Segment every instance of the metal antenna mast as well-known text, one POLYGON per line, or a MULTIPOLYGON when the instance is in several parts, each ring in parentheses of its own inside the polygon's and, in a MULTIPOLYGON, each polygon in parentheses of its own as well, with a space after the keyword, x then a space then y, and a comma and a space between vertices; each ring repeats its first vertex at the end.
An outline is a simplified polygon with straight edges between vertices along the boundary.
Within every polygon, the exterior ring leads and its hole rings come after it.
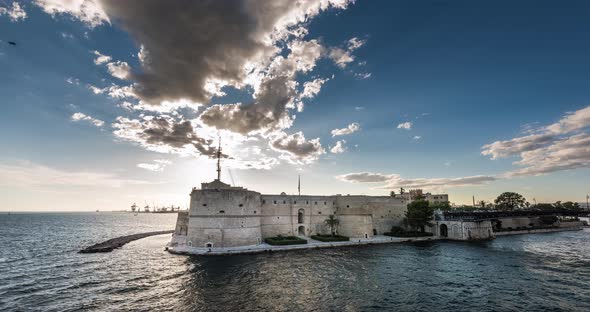
POLYGON ((219 142, 217 154, 217 180, 221 181, 220 180, 221 170, 220 162, 221 158, 221 138, 219 135, 219 142))

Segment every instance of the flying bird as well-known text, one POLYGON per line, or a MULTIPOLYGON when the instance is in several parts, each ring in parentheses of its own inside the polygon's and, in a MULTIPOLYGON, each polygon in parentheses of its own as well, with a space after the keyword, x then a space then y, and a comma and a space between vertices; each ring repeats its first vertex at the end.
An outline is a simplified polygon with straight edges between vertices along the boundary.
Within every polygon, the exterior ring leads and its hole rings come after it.
POLYGON ((16 42, 10 41, 6 42, 10 45, 16 46, 17 45, 16 42))

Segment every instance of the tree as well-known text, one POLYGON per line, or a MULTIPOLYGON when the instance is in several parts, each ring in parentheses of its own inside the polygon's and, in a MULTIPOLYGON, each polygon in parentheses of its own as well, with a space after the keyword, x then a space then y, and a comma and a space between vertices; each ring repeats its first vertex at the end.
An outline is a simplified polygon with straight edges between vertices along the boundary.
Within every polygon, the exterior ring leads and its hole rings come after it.
POLYGON ((336 228, 339 224, 339 220, 334 217, 336 216, 332 215, 329 215, 328 219, 325 220, 325 223, 330 227, 332 236, 335 236, 335 230, 336 228))
POLYGON ((395 197, 395 191, 391 191, 390 194, 391 197, 395 197))
POLYGON ((555 216, 540 216, 539 219, 544 225, 551 225, 557 222, 558 218, 555 216))
POLYGON ((480 208, 485 209, 486 205, 486 201, 484 200, 479 201, 478 204, 482 207, 480 208))
POLYGON ((555 208, 552 204, 546 203, 540 203, 534 206, 536 209, 549 211, 554 210, 555 210, 555 208))
POLYGON ((562 207, 565 209, 572 210, 579 210, 580 208, 579 204, 578 203, 574 203, 570 201, 562 203, 562 207))
POLYGON ((451 210, 451 207, 449 202, 447 201, 445 202, 430 202, 429 205, 433 210, 435 210, 439 209, 443 211, 447 211, 451 210))
POLYGON ((521 195, 517 193, 513 192, 504 192, 497 197, 494 202, 495 202, 497 209, 504 210, 509 210, 520 209, 525 207, 526 199, 521 195))
POLYGON ((419 229, 424 233, 424 226, 432 226, 431 220, 433 219, 434 214, 434 210, 432 206, 430 206, 428 201, 422 200, 417 200, 412 202, 407 205, 407 210, 405 216, 404 223, 414 230, 419 229))

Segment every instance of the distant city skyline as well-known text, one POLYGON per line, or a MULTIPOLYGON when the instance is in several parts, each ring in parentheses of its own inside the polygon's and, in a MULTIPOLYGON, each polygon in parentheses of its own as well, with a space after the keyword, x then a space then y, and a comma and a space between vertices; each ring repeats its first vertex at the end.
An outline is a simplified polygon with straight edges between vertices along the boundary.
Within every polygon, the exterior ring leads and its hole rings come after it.
POLYGON ((258 1, 186 2, 182 1, 48 0, 20 1, 0 0, 0 94, 2 127, 0 165, 0 211, 83 211, 129 209, 132 203, 187 207, 191 188, 217 178, 215 155, 219 136, 223 144, 222 181, 267 194, 297 194, 300 175, 302 194, 320 195, 347 194, 388 195, 392 190, 420 188, 431 193, 448 193, 452 204, 471 204, 473 199, 491 201, 504 191, 520 192, 529 202, 586 201, 590 160, 590 40, 590 4, 584 2, 524 1, 517 2, 320 0, 316 1, 258 1))

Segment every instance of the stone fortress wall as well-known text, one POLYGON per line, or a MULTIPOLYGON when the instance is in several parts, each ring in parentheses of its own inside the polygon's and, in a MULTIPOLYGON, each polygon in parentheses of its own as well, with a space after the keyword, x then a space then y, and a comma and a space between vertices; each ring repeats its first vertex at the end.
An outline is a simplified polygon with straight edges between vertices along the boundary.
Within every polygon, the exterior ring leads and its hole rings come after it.
POLYGON ((338 233, 353 238, 372 238, 374 234, 382 234, 390 230, 392 226, 400 224, 405 214, 408 199, 390 196, 333 195, 328 196, 288 195, 283 193, 279 195, 265 195, 239 187, 233 187, 218 180, 208 183, 203 183, 201 189, 192 189, 189 214, 179 214, 175 234, 177 242, 191 246, 205 248, 247 246, 260 244, 265 238, 279 235, 288 236, 294 235, 307 237, 313 235, 330 233, 330 228, 324 223, 331 213, 339 220, 338 233))

